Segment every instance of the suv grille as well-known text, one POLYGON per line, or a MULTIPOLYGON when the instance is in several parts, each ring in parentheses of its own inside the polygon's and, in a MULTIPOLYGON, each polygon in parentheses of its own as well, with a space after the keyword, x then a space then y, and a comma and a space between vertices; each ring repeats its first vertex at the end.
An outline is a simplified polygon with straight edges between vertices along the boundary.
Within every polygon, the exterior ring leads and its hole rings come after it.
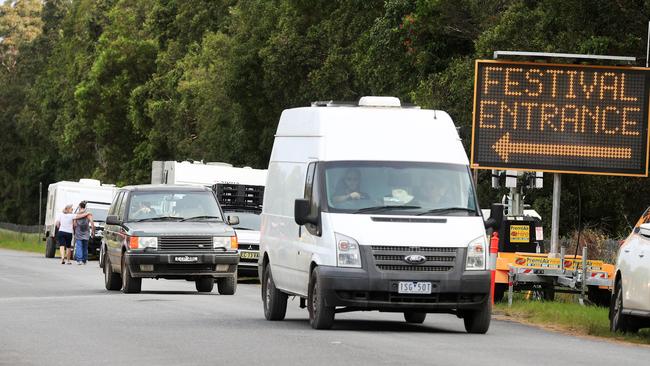
POLYGON ((412 247, 390 246, 371 246, 374 260, 378 270, 383 271, 398 271, 402 272, 406 271, 419 272, 447 272, 453 270, 455 265, 458 248, 438 247, 412 247), (411 255, 417 254, 421 255, 426 258, 426 261, 420 264, 412 264, 405 261, 405 257, 411 255))
POLYGON ((161 250, 178 251, 198 251, 213 250, 213 241, 212 237, 196 236, 169 236, 167 237, 160 237, 158 243, 158 249, 161 250))

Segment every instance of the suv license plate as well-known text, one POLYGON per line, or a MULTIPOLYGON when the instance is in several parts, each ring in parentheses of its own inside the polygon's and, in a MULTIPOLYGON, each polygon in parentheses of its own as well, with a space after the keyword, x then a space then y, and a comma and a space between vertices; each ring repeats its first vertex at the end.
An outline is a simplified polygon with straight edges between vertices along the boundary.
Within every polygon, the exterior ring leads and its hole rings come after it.
POLYGON ((174 262, 179 263, 195 263, 199 262, 199 257, 195 256, 174 256, 173 259, 174 262))
POLYGON ((432 294, 432 286, 431 282, 419 282, 413 281, 411 282, 399 282, 398 287, 398 293, 403 294, 432 294))

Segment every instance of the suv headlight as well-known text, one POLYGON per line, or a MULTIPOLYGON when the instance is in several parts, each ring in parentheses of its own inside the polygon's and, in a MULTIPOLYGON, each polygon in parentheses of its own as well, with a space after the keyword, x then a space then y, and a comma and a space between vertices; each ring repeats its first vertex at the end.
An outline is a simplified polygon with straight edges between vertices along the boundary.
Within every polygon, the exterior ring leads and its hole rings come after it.
POLYGON ((344 267, 361 268, 361 261, 358 242, 354 239, 350 237, 337 233, 335 233, 335 237, 337 253, 337 266, 344 267))
POLYGON ((471 241, 468 247, 466 261, 466 270, 486 270, 486 255, 487 249, 485 236, 481 236, 471 241))
POLYGON ((236 236, 232 236, 228 237, 213 237, 213 249, 224 248, 222 249, 230 250, 234 250, 238 249, 238 241, 236 236))
POLYGON ((158 237, 144 237, 130 236, 129 247, 131 249, 140 249, 149 248, 158 249, 158 237))

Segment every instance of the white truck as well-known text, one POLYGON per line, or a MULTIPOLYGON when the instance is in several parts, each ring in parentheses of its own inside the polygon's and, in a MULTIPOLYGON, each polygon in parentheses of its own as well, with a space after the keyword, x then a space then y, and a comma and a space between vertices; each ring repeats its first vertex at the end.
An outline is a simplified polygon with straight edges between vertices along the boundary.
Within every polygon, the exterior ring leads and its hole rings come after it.
POLYGON ((74 211, 76 211, 81 201, 87 201, 87 208, 93 215, 93 219, 95 223, 95 237, 90 240, 88 245, 89 255, 99 255, 102 235, 108 210, 117 190, 114 184, 101 184, 100 180, 90 179, 81 179, 77 182, 69 181, 61 181, 48 185, 48 194, 46 203, 45 222, 44 228, 45 254, 46 258, 53 258, 58 247, 55 237, 56 227, 55 227, 58 214, 62 212, 65 206, 69 204, 73 206, 74 211))
POLYGON ((153 161, 152 166, 152 184, 183 184, 207 186, 213 189, 226 217, 233 216, 239 216, 239 224, 232 225, 238 238, 240 259, 238 273, 246 275, 257 275, 257 269, 259 252, 260 218, 264 193, 264 187, 267 175, 267 170, 255 169, 248 167, 234 167, 230 164, 221 162, 163 161, 153 161))

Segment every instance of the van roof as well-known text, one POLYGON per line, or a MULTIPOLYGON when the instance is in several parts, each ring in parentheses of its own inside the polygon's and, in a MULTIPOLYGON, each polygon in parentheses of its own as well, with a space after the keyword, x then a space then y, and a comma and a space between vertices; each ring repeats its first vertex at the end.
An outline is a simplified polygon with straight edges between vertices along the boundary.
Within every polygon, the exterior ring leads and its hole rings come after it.
POLYGON ((206 191, 210 192, 212 190, 209 188, 204 186, 194 185, 179 185, 157 184, 145 184, 143 185, 138 185, 126 186, 122 188, 123 190, 134 191, 149 191, 153 192, 168 191, 189 191, 193 192, 206 191))

